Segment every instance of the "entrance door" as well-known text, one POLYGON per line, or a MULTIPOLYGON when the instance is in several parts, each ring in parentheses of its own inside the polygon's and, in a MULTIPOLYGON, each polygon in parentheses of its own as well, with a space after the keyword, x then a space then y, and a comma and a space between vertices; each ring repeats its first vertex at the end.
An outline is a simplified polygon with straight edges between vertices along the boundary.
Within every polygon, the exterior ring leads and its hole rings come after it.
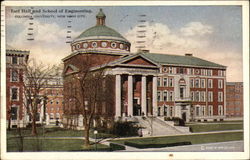
POLYGON ((186 120, 186 112, 183 112, 182 114, 182 118, 185 122, 186 120))

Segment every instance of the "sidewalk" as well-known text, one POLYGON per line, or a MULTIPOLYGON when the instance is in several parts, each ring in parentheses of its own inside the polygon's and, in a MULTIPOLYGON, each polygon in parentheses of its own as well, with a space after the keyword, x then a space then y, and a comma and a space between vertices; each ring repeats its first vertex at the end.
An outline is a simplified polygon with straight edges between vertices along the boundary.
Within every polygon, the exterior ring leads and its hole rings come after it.
POLYGON ((231 141, 227 142, 222 142, 212 143, 198 144, 182 146, 169 147, 159 148, 151 148, 143 149, 133 148, 129 148, 125 150, 119 151, 120 152, 243 152, 244 150, 244 145, 243 141, 231 141))
MULTIPOLYGON (((124 148, 127 149, 120 152, 126 152, 126 151, 130 152, 141 151, 198 151, 202 151, 202 146, 209 148, 209 146, 213 148, 209 150, 215 151, 212 149, 215 148, 219 148, 215 146, 219 146, 223 151, 227 150, 225 151, 242 151, 243 149, 243 141, 236 141, 235 143, 231 141, 229 142, 209 143, 203 144, 183 146, 172 147, 156 148, 140 149, 122 144, 118 144, 126 147, 124 148), (221 147, 220 145, 224 145, 222 144, 227 144, 221 147), (237 145, 236 147, 232 147, 235 145, 237 145)), ((196 135, 209 134, 222 133, 239 132, 243 132, 243 130, 229 130, 225 131, 218 131, 204 132, 183 134, 171 135, 154 136, 146 137, 128 137, 114 138, 100 139, 102 138, 96 139, 89 137, 89 140, 93 142, 95 142, 106 145, 110 146, 110 143, 116 143, 114 142, 109 142, 112 140, 118 140, 135 139, 148 138, 167 137, 177 136, 190 135, 196 135)), ((84 140, 85 137, 27 137, 24 139, 30 139, 39 138, 44 139, 42 138, 49 139, 75 139, 84 140)))

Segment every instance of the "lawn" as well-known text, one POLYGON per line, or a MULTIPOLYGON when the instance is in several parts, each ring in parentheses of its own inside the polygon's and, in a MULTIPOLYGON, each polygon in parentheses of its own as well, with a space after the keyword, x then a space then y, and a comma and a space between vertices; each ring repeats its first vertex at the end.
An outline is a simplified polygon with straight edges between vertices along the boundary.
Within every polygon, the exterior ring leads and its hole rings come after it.
POLYGON ((113 140, 113 142, 117 143, 124 144, 125 141, 134 143, 139 144, 164 144, 169 143, 186 142, 190 142, 193 144, 201 144, 206 143, 221 142, 230 141, 243 140, 243 132, 233 132, 231 133, 222 133, 210 134, 192 135, 174 136, 158 137, 150 138, 152 137, 144 138, 129 139, 117 140, 113 140))
MULTIPOLYGON (((37 137, 31 136, 31 129, 29 128, 23 128, 20 130, 21 134, 24 139, 23 145, 24 147, 24 151, 80 151, 93 150, 95 146, 91 144, 90 148, 87 149, 83 147, 83 140, 79 139, 48 139, 48 137, 83 137, 84 133, 84 131, 80 130, 73 130, 56 127, 52 128, 45 128, 44 131, 42 127, 38 127, 38 135, 37 137)), ((9 131, 7 131, 7 147, 8 151, 18 151, 21 147, 21 143, 20 138, 14 138, 19 136, 19 134, 18 129, 12 129, 9 131)), ((113 135, 102 133, 98 133, 97 138, 111 137, 115 135, 113 135)), ((109 150, 109 146, 98 144, 97 148, 99 149, 97 150, 109 150)), ((94 138, 93 130, 91 130, 90 133, 90 137, 94 138)))
MULTIPOLYGON (((42 127, 38 127, 38 134, 39 136, 52 137, 83 137, 84 135, 84 131, 82 130, 78 130, 66 129, 57 127, 49 128, 45 128, 44 131, 42 127)), ((117 136, 112 134, 104 133, 99 132, 97 135, 97 138, 106 138, 117 137, 117 136)), ((13 137, 18 136, 18 131, 17 129, 13 129, 9 131, 7 131, 7 137, 13 137)), ((24 136, 31 136, 31 130, 30 128, 26 129, 27 128, 22 128, 21 131, 21 135, 24 136)), ((90 130, 90 136, 91 138, 95 138, 94 131, 92 130, 90 130)))
POLYGON ((190 127, 191 131, 194 132, 204 132, 215 131, 232 130, 238 130, 243 129, 243 123, 235 124, 226 123, 216 124, 210 123, 208 124, 187 124, 186 126, 190 127))
MULTIPOLYGON (((67 139, 39 139, 33 138, 35 139, 24 139, 23 147, 23 151, 69 151, 95 151, 95 145, 92 143, 89 148, 85 148, 84 146, 84 142, 83 140, 67 139)), ((14 138, 12 138, 7 140, 7 151, 10 152, 19 152, 22 147, 21 146, 20 139, 14 138)), ((100 151, 109 151, 109 146, 98 144, 97 146, 97 150, 100 151)))

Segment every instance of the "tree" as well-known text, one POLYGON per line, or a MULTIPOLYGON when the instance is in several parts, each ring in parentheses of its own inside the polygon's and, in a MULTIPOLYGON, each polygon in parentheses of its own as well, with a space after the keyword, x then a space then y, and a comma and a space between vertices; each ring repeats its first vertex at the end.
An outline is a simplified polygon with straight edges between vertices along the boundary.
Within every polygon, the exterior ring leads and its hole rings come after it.
POLYGON ((54 77, 55 75, 59 73, 59 67, 55 65, 52 66, 43 64, 42 62, 37 62, 34 60, 30 60, 25 67, 24 89, 24 94, 27 101, 25 104, 26 110, 28 115, 31 116, 32 124, 32 134, 33 136, 37 135, 36 120, 39 111, 41 111, 41 106, 40 104, 42 99, 45 95, 44 96, 45 93, 43 92, 45 88, 44 87, 47 83, 46 79, 54 77))
POLYGON ((110 103, 112 103, 113 97, 107 97, 107 92, 112 92, 113 80, 112 76, 105 75, 105 70, 101 67, 96 70, 93 69, 92 63, 94 57, 90 55, 86 55, 83 59, 77 59, 75 64, 78 64, 78 69, 79 69, 77 73, 68 75, 64 75, 64 101, 65 99, 64 108, 64 115, 71 118, 78 118, 81 114, 83 117, 83 121, 85 141, 85 145, 87 148, 90 144, 89 135, 93 120, 98 117, 102 113, 99 113, 102 107, 106 104, 106 106, 110 103))

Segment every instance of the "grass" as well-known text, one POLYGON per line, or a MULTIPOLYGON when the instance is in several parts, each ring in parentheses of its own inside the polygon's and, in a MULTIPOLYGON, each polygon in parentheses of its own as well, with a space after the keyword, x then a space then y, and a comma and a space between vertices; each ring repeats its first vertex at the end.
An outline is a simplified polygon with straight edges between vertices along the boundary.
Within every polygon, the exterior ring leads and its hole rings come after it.
POLYGON ((124 144, 125 141, 140 144, 159 144, 174 143, 188 141, 192 143, 193 144, 214 143, 212 142, 223 142, 230 141, 243 140, 243 132, 234 132, 230 133, 217 133, 211 134, 193 135, 174 136, 158 137, 150 138, 125 139, 127 140, 113 140, 112 142, 123 144, 124 144))
MULTIPOLYGON (((83 140, 79 140, 71 139, 70 140, 66 139, 38 139, 34 138, 36 139, 24 139, 23 150, 25 152, 30 151, 28 152, 41 151, 94 151, 95 149, 95 145, 93 144, 88 147, 90 148, 85 148, 83 140)), ((7 151, 10 152, 19 152, 21 148, 21 146, 20 139, 14 138, 7 140, 7 151)), ((108 146, 101 144, 97 144, 97 151, 102 151, 104 150, 109 151, 109 146, 108 146)))
MULTIPOLYGON (((90 148, 84 148, 83 143, 84 145, 84 141, 80 139, 46 139, 46 136, 47 137, 83 137, 84 135, 84 131, 82 130, 73 130, 56 127, 52 128, 45 128, 44 130, 44 134, 43 134, 43 130, 42 126, 37 128, 38 133, 37 137, 32 136, 31 133, 31 129, 29 128, 23 128, 20 130, 21 134, 24 138, 23 144, 24 148, 24 151, 86 151, 93 150, 95 146, 91 144, 90 148), (43 139, 43 135, 45 137, 45 139, 43 139)), ((21 147, 20 138, 13 138, 19 136, 18 131, 17 129, 12 129, 9 131, 7 131, 7 150, 10 151, 19 151, 20 147, 21 147)), ((103 133, 98 133, 97 138, 104 138, 114 136, 114 135, 107 134, 103 133)), ((98 144, 98 147, 97 145, 98 150, 109 150, 109 146, 98 144)), ((93 130, 91 130, 90 133, 90 137, 94 138, 93 130)))
MULTIPOLYGON (((49 137, 79 137, 83 136, 83 131, 81 130, 73 130, 67 129, 56 127, 52 128, 45 128, 44 131, 44 136, 49 137)), ((22 128, 21 130, 21 134, 24 136, 31 136, 31 129, 29 128, 22 128)), ((19 135, 17 129, 13 129, 9 131, 7 131, 7 137, 11 137, 19 135)), ((43 136, 43 128, 41 127, 37 127, 38 135, 43 136)))
POLYGON ((243 129, 243 123, 236 124, 232 124, 228 123, 230 124, 225 123, 221 124, 215 124, 209 123, 211 124, 194 124, 190 125, 189 123, 189 125, 187 124, 186 126, 190 127, 191 131, 194 132, 203 132, 216 131, 233 130, 238 130, 243 129))

